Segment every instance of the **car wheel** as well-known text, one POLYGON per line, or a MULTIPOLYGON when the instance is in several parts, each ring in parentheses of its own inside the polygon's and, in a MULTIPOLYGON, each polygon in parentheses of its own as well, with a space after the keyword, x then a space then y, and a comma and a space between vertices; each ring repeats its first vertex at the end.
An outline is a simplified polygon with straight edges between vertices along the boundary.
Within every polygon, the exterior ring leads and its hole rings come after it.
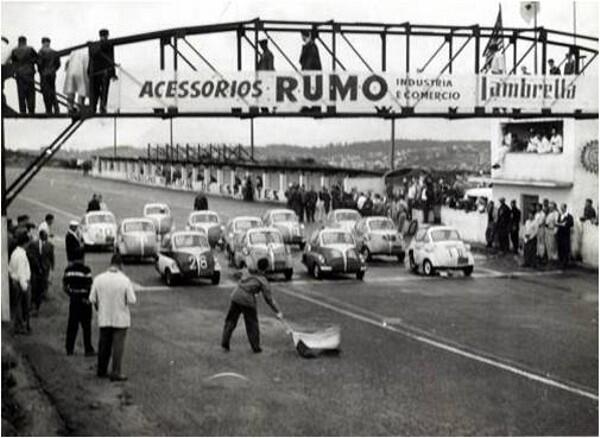
POLYGON ((358 271, 356 274, 356 276, 357 280, 363 281, 361 280, 363 280, 365 275, 365 271, 358 271))
POLYGON ((469 267, 465 267, 463 270, 464 275, 468 277, 469 275, 470 277, 473 272, 474 267, 472 266, 467 266, 469 267))
POLYGON ((218 285, 220 281, 220 272, 216 271, 218 272, 214 272, 211 278, 211 283, 214 285, 218 285))
POLYGON ((170 269, 167 268, 165 271, 164 278, 165 278, 165 282, 167 285, 168 286, 174 286, 175 280, 174 276, 173 275, 170 270, 170 269))
POLYGON ((417 273, 418 271, 418 266, 415 261, 413 252, 411 251, 409 254, 409 262, 410 268, 412 272, 417 273))
POLYGON ((401 253, 397 255, 397 259, 400 264, 404 263, 405 255, 404 251, 403 253, 402 251, 401 253))
POLYGON ((372 256, 370 251, 368 247, 366 247, 366 246, 362 248, 361 253, 364 256, 365 260, 370 261, 372 260, 372 256))
POLYGON ((293 275, 293 269, 287 269, 284 273, 284 274, 286 281, 290 281, 292 279, 293 275))
POLYGON ((434 275, 435 271, 431 262, 427 259, 423 261, 423 271, 425 275, 430 276, 434 275))

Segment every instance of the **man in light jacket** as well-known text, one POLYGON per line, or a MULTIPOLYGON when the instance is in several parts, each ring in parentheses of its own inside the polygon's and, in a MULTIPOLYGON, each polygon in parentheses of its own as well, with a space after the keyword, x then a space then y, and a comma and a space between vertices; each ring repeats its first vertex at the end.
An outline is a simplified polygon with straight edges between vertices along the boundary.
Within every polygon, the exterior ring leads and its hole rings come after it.
POLYGON ((28 234, 21 230, 16 237, 17 246, 11 254, 8 267, 10 286, 11 303, 13 308, 12 313, 14 317, 14 334, 28 334, 31 330, 29 320, 29 309, 31 298, 31 272, 26 250, 29 240, 28 234))
POLYGON ((110 376, 111 381, 123 381, 128 379, 123 373, 121 368, 127 330, 130 326, 130 317, 129 306, 136 303, 136 298, 131 280, 121 271, 122 261, 119 254, 114 254, 111 259, 111 263, 108 270, 96 276, 92 284, 89 300, 95 307, 97 312, 100 331, 98 351, 98 364, 97 373, 98 377, 108 377, 107 368, 112 355, 112 372, 110 376))

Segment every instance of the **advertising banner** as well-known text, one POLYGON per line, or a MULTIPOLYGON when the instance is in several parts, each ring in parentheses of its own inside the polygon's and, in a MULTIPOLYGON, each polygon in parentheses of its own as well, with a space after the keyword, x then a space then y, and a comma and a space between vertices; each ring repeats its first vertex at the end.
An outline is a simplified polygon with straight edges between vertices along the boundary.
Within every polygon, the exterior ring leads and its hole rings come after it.
POLYGON ((399 113, 403 107, 413 107, 415 113, 432 112, 448 113, 449 109, 456 112, 473 112, 475 107, 520 109, 524 112, 538 112, 543 108, 551 108, 554 112, 580 110, 598 112, 598 88, 596 76, 561 76, 443 75, 408 75, 404 73, 293 72, 231 72, 222 74, 199 72, 161 73, 152 77, 145 75, 121 75, 117 99, 111 99, 121 112, 150 110, 159 107, 176 107, 181 112, 229 112, 233 110, 248 112, 252 107, 273 113, 301 111, 306 108, 320 107, 323 112, 334 107, 337 112, 384 113, 399 113))

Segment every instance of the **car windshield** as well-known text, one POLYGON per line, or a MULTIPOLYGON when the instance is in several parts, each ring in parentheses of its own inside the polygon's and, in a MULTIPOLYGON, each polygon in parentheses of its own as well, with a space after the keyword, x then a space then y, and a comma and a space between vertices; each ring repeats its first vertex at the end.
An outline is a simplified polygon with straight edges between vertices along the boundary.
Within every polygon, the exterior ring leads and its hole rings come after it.
POLYGON ((297 221, 295 213, 291 212, 280 212, 272 214, 272 218, 273 222, 280 222, 297 221))
POLYGON ((326 232, 322 234, 322 240, 324 245, 335 244, 354 244, 352 237, 349 233, 343 232, 326 232))
POLYGON ((146 208, 146 214, 149 215, 161 215, 168 214, 168 210, 166 207, 162 206, 152 206, 146 208))
POLYGON ((336 215, 336 220, 341 221, 356 221, 360 219, 360 216, 358 212, 337 212, 336 215))
POLYGON ((203 247, 205 247, 209 245, 207 238, 203 235, 193 234, 184 234, 182 235, 177 235, 173 237, 173 243, 176 248, 203 247))
POLYGON ((137 222, 128 222, 123 225, 123 231, 127 233, 128 232, 154 232, 154 226, 151 222, 141 221, 137 222))
POLYGON ((240 220, 236 221, 235 226, 236 231, 244 231, 254 227, 258 227, 260 225, 260 221, 258 220, 240 220))
POLYGON ((374 219, 369 222, 369 223, 371 230, 394 230, 394 225, 391 220, 385 219, 374 219))
POLYGON ((430 232, 431 237, 434 242, 447 241, 461 241, 460 236, 456 230, 434 230, 430 232))
POLYGON ((193 223, 218 223, 218 216, 215 214, 209 214, 203 213, 205 214, 194 214, 191 219, 192 224, 193 223))
POLYGON ((257 232, 249 234, 249 240, 251 244, 279 244, 283 243, 282 237, 280 233, 274 232, 267 231, 263 232, 257 232))
POLYGON ((92 215, 88 216, 87 220, 88 224, 94 224, 111 223, 115 223, 115 220, 113 215, 109 214, 94 214, 96 215, 92 215))

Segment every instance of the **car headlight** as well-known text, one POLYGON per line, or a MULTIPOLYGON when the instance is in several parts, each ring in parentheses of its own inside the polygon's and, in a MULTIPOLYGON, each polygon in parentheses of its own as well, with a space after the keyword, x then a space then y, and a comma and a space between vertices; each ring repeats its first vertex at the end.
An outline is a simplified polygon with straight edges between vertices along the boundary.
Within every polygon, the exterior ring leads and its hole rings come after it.
POLYGON ((365 256, 363 254, 359 253, 359 258, 360 262, 364 264, 366 260, 365 256))
POLYGON ((317 256, 317 260, 322 264, 324 264, 326 261, 325 257, 321 254, 318 254, 317 256))
POLYGON ((249 255, 249 251, 248 248, 244 247, 242 250, 243 255, 247 256, 249 255))
POLYGON ((464 246, 465 250, 470 252, 471 250, 471 245, 467 243, 465 243, 464 246))
POLYGON ((214 268, 215 271, 219 271, 221 270, 221 266, 219 262, 215 261, 214 268))
POLYGON ((173 261, 170 266, 171 270, 173 271, 178 270, 178 266, 176 262, 174 261, 173 261))
POLYGON ((300 229, 303 230, 304 230, 305 227, 304 224, 300 224, 300 229))

